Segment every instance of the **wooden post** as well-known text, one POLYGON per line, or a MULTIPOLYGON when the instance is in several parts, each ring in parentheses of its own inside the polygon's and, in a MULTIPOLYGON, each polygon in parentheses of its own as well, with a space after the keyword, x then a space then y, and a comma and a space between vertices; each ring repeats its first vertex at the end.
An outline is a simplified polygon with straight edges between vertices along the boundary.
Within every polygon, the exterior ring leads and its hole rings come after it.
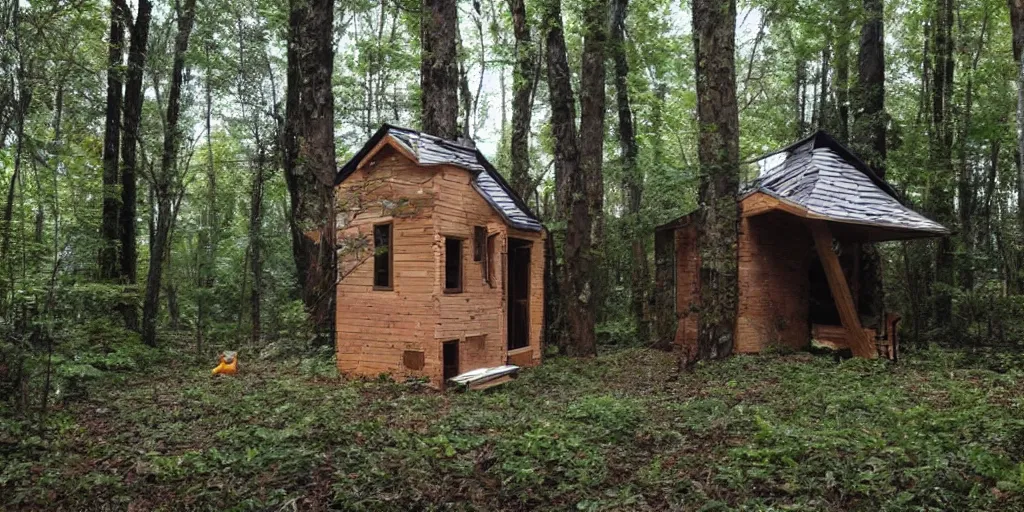
POLYGON ((854 301, 838 258, 832 247, 833 238, 826 222, 819 220, 809 220, 807 224, 811 231, 817 252, 827 278, 832 296, 840 316, 843 327, 847 330, 848 343, 854 356, 872 359, 878 356, 873 342, 861 326, 854 301))

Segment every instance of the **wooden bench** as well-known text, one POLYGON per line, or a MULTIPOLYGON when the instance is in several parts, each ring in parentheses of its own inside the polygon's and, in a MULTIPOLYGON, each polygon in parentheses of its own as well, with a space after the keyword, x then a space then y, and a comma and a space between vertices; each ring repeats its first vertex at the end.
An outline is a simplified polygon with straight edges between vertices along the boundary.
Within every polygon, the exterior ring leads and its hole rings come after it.
MULTIPOLYGON (((868 338, 874 340, 879 357, 895 361, 898 357, 898 348, 897 325, 901 319, 900 315, 893 313, 886 313, 886 328, 883 336, 879 336, 875 329, 865 328, 863 329, 868 338)), ((850 348, 846 329, 840 325, 812 324, 811 336, 819 344, 833 350, 845 350, 850 348)))

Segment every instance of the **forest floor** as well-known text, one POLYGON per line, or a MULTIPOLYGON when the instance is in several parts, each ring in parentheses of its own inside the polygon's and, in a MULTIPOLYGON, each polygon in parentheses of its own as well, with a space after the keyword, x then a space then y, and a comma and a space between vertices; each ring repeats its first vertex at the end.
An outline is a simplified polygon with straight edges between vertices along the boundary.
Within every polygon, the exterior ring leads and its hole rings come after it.
POLYGON ((26 422, 0 419, 0 508, 86 510, 427 510, 723 510, 731 508, 821 510, 1023 510, 1024 502, 1024 366, 935 349, 908 355, 898 364, 798 354, 737 356, 677 375, 671 354, 627 348, 589 360, 553 359, 508 384, 485 392, 443 393, 380 380, 350 382, 340 378, 326 361, 251 362, 243 358, 239 376, 211 378, 208 366, 170 358, 154 369, 104 384, 50 416, 43 437, 26 422))

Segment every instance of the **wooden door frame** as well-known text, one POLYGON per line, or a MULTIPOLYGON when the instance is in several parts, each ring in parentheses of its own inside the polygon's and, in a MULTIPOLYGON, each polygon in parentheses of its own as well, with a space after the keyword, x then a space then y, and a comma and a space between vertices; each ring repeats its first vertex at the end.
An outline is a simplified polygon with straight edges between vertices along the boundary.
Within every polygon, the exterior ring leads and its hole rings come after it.
POLYGON ((505 344, 507 353, 516 350, 521 350, 530 347, 530 314, 532 283, 531 276, 534 240, 506 235, 505 274, 505 280, 506 286, 504 291, 506 308, 505 315, 506 321, 505 344), (513 250, 512 245, 513 240, 517 241, 520 248, 524 247, 528 249, 529 255, 526 261, 527 267, 525 281, 526 304, 524 309, 525 317, 524 327, 526 331, 526 346, 510 348, 510 343, 511 324, 508 320, 512 310, 512 268, 511 259, 513 250))

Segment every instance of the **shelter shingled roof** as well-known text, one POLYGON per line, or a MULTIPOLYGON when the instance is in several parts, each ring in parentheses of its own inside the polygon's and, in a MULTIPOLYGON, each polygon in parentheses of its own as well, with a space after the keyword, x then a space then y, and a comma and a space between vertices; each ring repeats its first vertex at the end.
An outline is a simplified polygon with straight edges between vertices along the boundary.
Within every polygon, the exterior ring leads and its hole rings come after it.
MULTIPOLYGON (((806 138, 754 161, 759 171, 758 176, 741 188, 740 200, 757 193, 763 193, 795 208, 803 217, 829 221, 852 227, 884 234, 873 239, 907 238, 948 235, 949 229, 904 205, 893 188, 876 174, 852 152, 825 132, 819 131, 806 138)), ((657 227, 658 230, 673 229, 691 218, 689 214, 657 227)))
POLYGON ((359 164, 384 137, 389 135, 409 153, 417 159, 416 163, 422 166, 451 165, 465 169, 474 175, 473 188, 514 228, 531 231, 541 231, 543 227, 539 220, 499 173, 475 147, 437 137, 414 130, 384 124, 367 142, 356 155, 340 168, 335 185, 340 184, 355 171, 359 164))
POLYGON ((950 234, 947 228, 907 207, 899 200, 895 191, 854 154, 825 132, 819 131, 809 137, 756 161, 761 174, 746 187, 740 198, 756 192, 763 192, 775 198, 806 209, 811 217, 837 222, 858 224, 905 231, 913 231, 936 235, 950 234))

